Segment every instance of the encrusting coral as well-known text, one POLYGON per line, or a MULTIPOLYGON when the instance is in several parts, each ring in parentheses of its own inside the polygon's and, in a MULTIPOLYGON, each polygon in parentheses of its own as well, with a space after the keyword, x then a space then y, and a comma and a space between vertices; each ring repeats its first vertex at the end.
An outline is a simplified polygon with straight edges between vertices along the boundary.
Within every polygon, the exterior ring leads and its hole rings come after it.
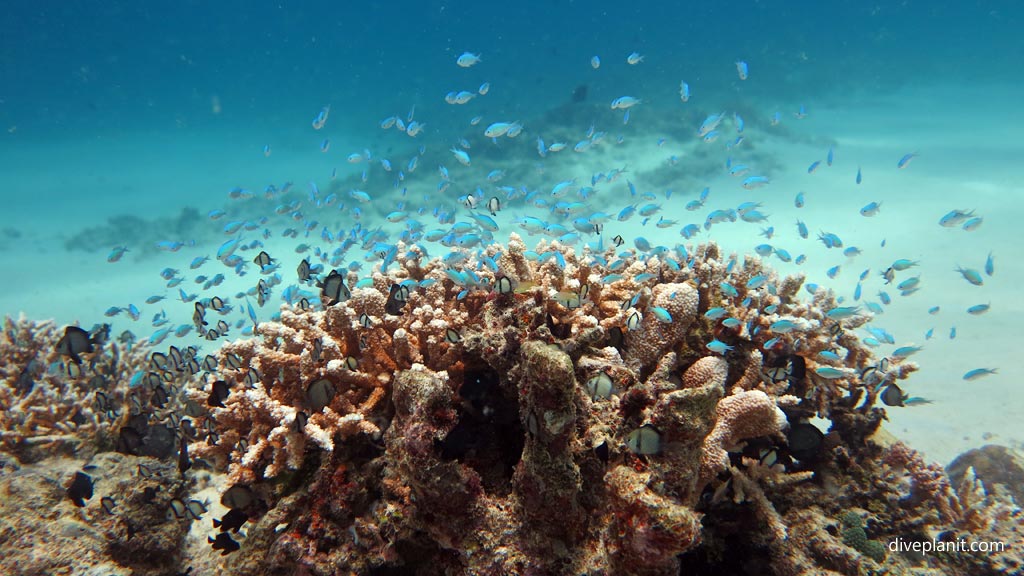
MULTIPOLYGON (((531 252, 515 234, 504 251, 492 244, 456 270, 408 248, 397 269, 350 290, 350 295, 317 311, 284 306, 279 321, 259 324, 255 338, 226 344, 218 354, 227 368, 190 392, 192 400, 204 403, 214 379, 225 378, 229 391, 221 406, 212 405, 196 424, 210 433, 193 441, 191 451, 228 470, 231 483, 250 487, 260 500, 250 533, 250 542, 269 542, 261 557, 270 574, 296 562, 313 573, 331 573, 341 565, 356 572, 387 565, 483 573, 578 573, 609 569, 621 574, 675 574, 693 551, 714 549, 723 535, 708 515, 722 514, 722 502, 751 503, 766 527, 761 544, 775 551, 798 520, 775 509, 776 498, 801 490, 816 473, 836 464, 831 450, 861 450, 843 445, 843 437, 864 444, 885 414, 874 406, 875 387, 904 378, 917 367, 905 361, 881 368, 851 330, 867 320, 858 313, 833 321, 827 313, 837 304, 821 290, 809 304, 798 299, 802 277, 779 279, 756 259, 723 258, 715 244, 661 251, 660 257, 625 257, 612 274, 607 263, 612 252, 582 252, 543 241, 531 252), (828 437, 808 422, 814 416, 834 420, 828 437), (793 330, 775 334, 770 327, 780 319, 792 322, 793 330), (824 349, 841 360, 821 360, 824 349)), ((792 553, 779 573, 797 573, 818 562, 811 553, 792 553)), ((257 560, 239 560, 239 570, 257 560)))

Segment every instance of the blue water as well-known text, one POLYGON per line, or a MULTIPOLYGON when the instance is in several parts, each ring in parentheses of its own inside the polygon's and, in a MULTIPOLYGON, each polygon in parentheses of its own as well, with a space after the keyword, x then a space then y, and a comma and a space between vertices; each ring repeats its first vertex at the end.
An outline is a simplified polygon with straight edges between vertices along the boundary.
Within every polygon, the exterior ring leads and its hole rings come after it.
POLYGON ((944 77, 967 83, 1012 77, 1024 51, 1018 33, 1024 9, 1014 2, 777 2, 689 3, 673 8, 659 2, 518 2, 499 8, 487 2, 362 2, 348 5, 335 2, 185 2, 63 2, 41 7, 29 2, 10 2, 0 16, 2 72, 0 125, 17 127, 18 138, 86 138, 140 130, 173 131, 185 125, 222 129, 257 124, 275 132, 302 123, 325 102, 336 102, 339 129, 363 129, 360 118, 378 118, 416 102, 427 116, 446 110, 441 96, 462 78, 479 76, 480 72, 453 69, 452 62, 463 50, 483 53, 492 82, 504 81, 518 88, 494 95, 490 103, 512 114, 536 112, 564 98, 577 83, 592 82, 594 91, 611 88, 635 71, 610 65, 597 80, 585 65, 592 54, 602 54, 607 64, 619 64, 632 50, 651 55, 642 72, 644 83, 672 88, 681 75, 721 93, 731 89, 724 81, 734 79, 731 62, 745 58, 759 80, 758 87, 743 87, 752 96, 810 98, 856 87, 877 90, 944 77), (223 113, 212 119, 210 99, 218 96, 223 113))
MULTIPOLYGON (((1024 7, 1016 2, 711 2, 668 7, 664 2, 521 2, 509 7, 485 2, 60 2, 42 7, 15 1, 0 11, 0 191, 0 258, 9 274, 0 312, 92 325, 108 307, 139 303, 153 293, 167 293, 168 302, 144 308, 140 322, 115 321, 146 336, 153 330, 146 321, 162 308, 183 308, 156 274, 165 265, 186 269, 191 258, 212 252, 224 239, 223 222, 266 215, 274 203, 229 201, 228 190, 294 182, 294 197, 307 198, 310 182, 346 193, 367 166, 346 163, 345 156, 367 149, 403 168, 421 145, 429 150, 417 173, 406 182, 413 202, 437 189, 437 163, 447 164, 457 183, 449 196, 471 192, 490 168, 507 168, 511 184, 546 190, 562 179, 633 166, 636 187, 663 197, 669 188, 675 193, 661 217, 700 222, 708 210, 691 215, 679 208, 706 185, 714 189, 707 209, 767 198, 781 242, 795 254, 803 250, 791 229, 794 218, 805 217, 812 228, 807 270, 812 279, 851 299, 858 272, 872 267, 870 297, 879 289, 876 273, 895 257, 922 259, 932 292, 893 307, 883 324, 897 331, 902 343, 921 342, 932 321, 922 312, 942 299, 948 309, 991 300, 996 310, 987 317, 934 322, 945 340, 927 344, 922 380, 936 388, 912 391, 937 400, 912 414, 932 414, 929 422, 898 421, 907 437, 941 446, 928 431, 962 396, 961 374, 972 367, 998 365, 1010 348, 1002 334, 1018 329, 1024 314, 1010 296, 974 291, 949 271, 957 265, 980 267, 988 250, 998 250, 1004 295, 1024 276, 1011 260, 1016 217, 1021 215, 1019 167, 1019 63, 1024 60, 1024 7), (740 153, 778 181, 762 193, 746 193, 719 168, 730 156, 724 135, 706 155, 688 148, 706 114, 742 112, 750 129, 773 136, 748 142, 740 153), (591 125, 625 141, 588 156, 567 151, 540 159, 533 143, 538 136, 577 142, 591 125), (951 208, 978 208, 989 222, 974 235, 952 236, 934 222, 951 208), (850 264, 812 241, 819 229, 834 231, 865 249, 865 260, 850 264), (524 122, 524 135, 490 146, 479 134, 496 120, 524 122), (387 116, 407 117, 411 110, 428 128, 416 139, 377 126, 387 116), (837 153, 834 180, 808 180, 805 170, 832 145, 837 153), (447 150, 463 137, 475 137, 474 172, 463 171, 447 150), (624 94, 643 98, 627 126, 608 103, 624 94), (448 91, 475 91, 487 81, 491 92, 459 107, 444 102, 448 91), (112 237, 109 218, 139 217, 136 235, 112 237), (856 213, 867 200, 883 200, 881 218, 868 221, 856 213), (154 240, 196 242, 176 255, 156 251, 154 240), (793 211, 792 197, 806 188, 814 218, 793 211), (185 207, 200 215, 177 234, 170 223, 185 207), (328 125, 313 131, 310 121, 323 106, 331 105, 328 125), (123 262, 111 266, 105 257, 116 244, 130 248, 123 262), (467 51, 483 56, 473 68, 456 67, 455 58, 467 51), (231 216, 212 224, 204 215, 213 208, 229 209, 231 216), (896 170, 896 160, 913 151, 921 154, 905 171, 896 170), (834 282, 824 277, 825 269, 840 264, 846 269, 834 282), (680 104, 679 81, 690 84, 692 99, 680 104), (78 292, 69 299, 54 278, 74 284, 78 292), (737 60, 749 63, 750 79, 737 78, 737 60), (852 184, 857 167, 865 169, 864 187, 852 184), (625 63, 632 51, 645 56, 637 67, 625 63), (945 336, 954 323, 962 336, 953 343, 945 336), (769 121, 774 112, 784 119, 774 133, 769 121), (793 120, 800 106, 806 106, 807 120, 793 120), (589 64, 595 54, 603 61, 598 71, 589 64), (583 103, 570 101, 586 87, 583 103), (665 137, 664 151, 651 143, 665 137)), ((1006 403, 1012 372, 1003 366, 999 392, 972 397, 971 417, 939 432, 961 445, 980 444, 977 420, 993 414, 1008 421, 1024 413, 1016 394, 1006 403)), ((362 224, 371 229, 402 199, 391 175, 374 166, 367 188, 376 196, 362 224)), ((734 243, 728 249, 751 252, 761 225, 699 236, 734 243)), ((594 198, 591 208, 615 214, 628 202, 622 186, 594 198)), ((316 217, 334 229, 354 226, 346 214, 334 211, 316 217)), ((656 237, 652 222, 645 229, 636 220, 615 233, 656 237)), ((515 229, 511 219, 533 212, 512 204, 499 237, 515 229)), ((434 197, 427 205, 455 205, 454 197, 434 197)), ((660 237, 678 242, 677 226, 660 237)), ((275 240, 286 224, 274 221, 275 240)), ((288 253, 287 274, 298 257, 288 253)), ((174 322, 189 322, 187 309, 174 322)))

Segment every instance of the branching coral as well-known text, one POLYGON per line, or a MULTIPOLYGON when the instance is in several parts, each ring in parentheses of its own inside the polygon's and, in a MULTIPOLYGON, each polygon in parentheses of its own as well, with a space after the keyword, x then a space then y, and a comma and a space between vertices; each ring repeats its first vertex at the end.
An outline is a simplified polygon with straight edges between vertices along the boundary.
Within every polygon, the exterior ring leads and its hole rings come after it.
POLYGON ((926 462, 919 453, 902 443, 896 443, 888 449, 885 455, 884 462, 892 468, 905 471, 911 478, 910 505, 923 507, 936 510, 941 520, 945 522, 956 522, 963 517, 964 511, 955 492, 942 468, 926 462))
POLYGON ((48 321, 34 322, 23 319, 15 320, 7 317, 0 340, 0 448, 28 460, 58 451, 84 450, 88 453, 111 444, 117 421, 126 411, 130 378, 137 373, 144 371, 148 359, 143 348, 124 346, 107 340, 106 328, 99 327, 93 331, 98 338, 93 352, 83 355, 81 366, 63 357, 55 350, 65 330, 48 321))
MULTIPOLYGON (((397 271, 372 274, 372 287, 352 289, 350 298, 314 312, 283 306, 280 321, 261 324, 254 339, 229 343, 218 354, 225 368, 189 393, 196 403, 213 404, 197 425, 214 433, 192 443, 192 451, 229 470, 231 483, 252 485, 270 509, 283 505, 292 517, 272 563, 299 562, 316 574, 332 566, 366 567, 352 555, 372 541, 386 563, 409 565, 415 556, 476 573, 520 573, 531 565, 551 574, 610 568, 624 574, 677 573, 680 555, 698 549, 708 534, 702 526, 724 501, 753 507, 764 523, 763 542, 783 542, 791 525, 773 503, 833 459, 809 416, 836 417, 836 437, 853 438, 857 452, 877 421, 870 396, 862 413, 853 405, 872 388, 859 374, 876 362, 851 332, 864 318, 827 319, 835 300, 820 291, 811 304, 797 300, 802 277, 780 279, 757 259, 724 258, 714 244, 642 258, 620 253, 614 274, 607 263, 612 253, 576 252, 557 243, 542 243, 531 253, 515 234, 503 252, 495 246, 448 260, 424 261, 415 248, 402 252, 397 271), (311 451, 323 454, 306 495, 296 499, 273 487, 308 466, 311 451), (838 351, 840 378, 816 378, 818 351, 838 351), (223 407, 208 401, 214 380, 228 382, 223 407), (381 478, 364 483, 357 499, 352 478, 368 478, 377 469, 381 478), (779 335, 769 328, 782 318, 797 328, 779 335), (711 496, 733 490, 731 500, 711 496)), ((896 362, 881 378, 900 379, 911 371, 896 362)), ((814 559, 804 554, 788 565, 801 567, 814 559)), ((257 518, 256 532, 268 533, 257 518)))

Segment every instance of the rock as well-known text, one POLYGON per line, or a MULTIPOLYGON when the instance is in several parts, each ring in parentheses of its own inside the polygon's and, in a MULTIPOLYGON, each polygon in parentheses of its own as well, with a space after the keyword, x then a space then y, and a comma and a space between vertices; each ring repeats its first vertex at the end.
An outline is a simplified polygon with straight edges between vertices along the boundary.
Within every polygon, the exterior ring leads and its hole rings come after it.
POLYGON ((982 483, 986 491, 991 494, 996 484, 1002 484, 1007 491, 1011 494, 1018 505, 1024 505, 1024 455, 1006 447, 997 445, 986 445, 980 448, 967 451, 958 456, 947 466, 946 471, 950 478, 953 486, 958 486, 962 481, 967 468, 973 467, 975 475, 982 483))

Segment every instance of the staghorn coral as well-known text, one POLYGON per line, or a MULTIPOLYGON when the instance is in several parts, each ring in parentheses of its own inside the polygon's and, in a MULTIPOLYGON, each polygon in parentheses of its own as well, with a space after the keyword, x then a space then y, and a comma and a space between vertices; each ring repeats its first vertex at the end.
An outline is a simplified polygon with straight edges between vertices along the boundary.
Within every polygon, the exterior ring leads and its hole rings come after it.
MULTIPOLYGON (((659 258, 626 257, 617 276, 592 254, 541 241, 531 253, 515 234, 504 251, 493 245, 483 252, 498 268, 476 267, 469 252, 464 271, 401 248, 397 271, 373 273, 371 287, 353 289, 350 298, 318 312, 283 306, 280 321, 260 324, 253 339, 228 343, 218 354, 227 367, 190 392, 193 401, 205 402, 212 381, 221 377, 231 385, 223 407, 211 407, 197 425, 216 432, 194 442, 191 450, 229 472, 230 483, 251 485, 261 500, 252 530, 252 548, 236 568, 264 561, 269 573, 282 573, 296 562, 311 575, 397 566, 426 573, 578 573, 604 570, 624 574, 673 574, 733 537, 733 515, 751 514, 758 528, 741 536, 754 556, 770 554, 780 574, 859 570, 857 553, 837 562, 833 551, 849 550, 837 537, 804 546, 783 545, 835 511, 806 513, 831 501, 825 494, 834 478, 876 474, 877 447, 868 440, 885 413, 874 405, 873 387, 908 376, 915 366, 894 361, 888 371, 872 368, 876 361, 851 331, 867 319, 828 320, 826 312, 837 304, 829 293, 820 290, 809 303, 797 300, 802 277, 779 278, 756 258, 723 257, 715 244, 700 245, 689 254, 668 252, 659 258), (844 377, 826 380, 815 375, 817 351, 838 352, 844 377), (657 447, 634 455, 630 437, 646 425, 657 432, 657 447), (702 312, 719 305, 742 324, 735 329, 705 317, 702 312), (811 415, 831 419, 834 428, 822 439, 808 433, 811 415), (334 393, 321 402, 311 396, 311 384, 325 380, 334 393), (782 318, 798 327, 786 335, 771 334, 769 326, 782 318), (732 347, 725 355, 711 354, 705 346, 714 338, 732 347), (398 282, 408 287, 408 297, 397 307, 390 299, 398 282), (598 376, 612 382, 608 393, 587 383, 598 376), (668 310, 673 320, 659 319, 652 307, 668 310)), ((864 504, 863 498, 847 492, 829 506, 864 504)), ((886 486, 874 495, 893 494, 896 486, 886 486)))
POLYGON ((54 349, 64 332, 51 321, 36 322, 6 317, 0 341, 0 449, 17 456, 24 461, 36 460, 56 452, 68 454, 83 450, 90 453, 113 444, 113 436, 122 415, 127 413, 129 382, 134 375, 145 371, 149 360, 145 346, 126 346, 106 341, 106 327, 98 327, 92 331, 102 339, 91 354, 83 355, 83 365, 70 367, 54 349))

